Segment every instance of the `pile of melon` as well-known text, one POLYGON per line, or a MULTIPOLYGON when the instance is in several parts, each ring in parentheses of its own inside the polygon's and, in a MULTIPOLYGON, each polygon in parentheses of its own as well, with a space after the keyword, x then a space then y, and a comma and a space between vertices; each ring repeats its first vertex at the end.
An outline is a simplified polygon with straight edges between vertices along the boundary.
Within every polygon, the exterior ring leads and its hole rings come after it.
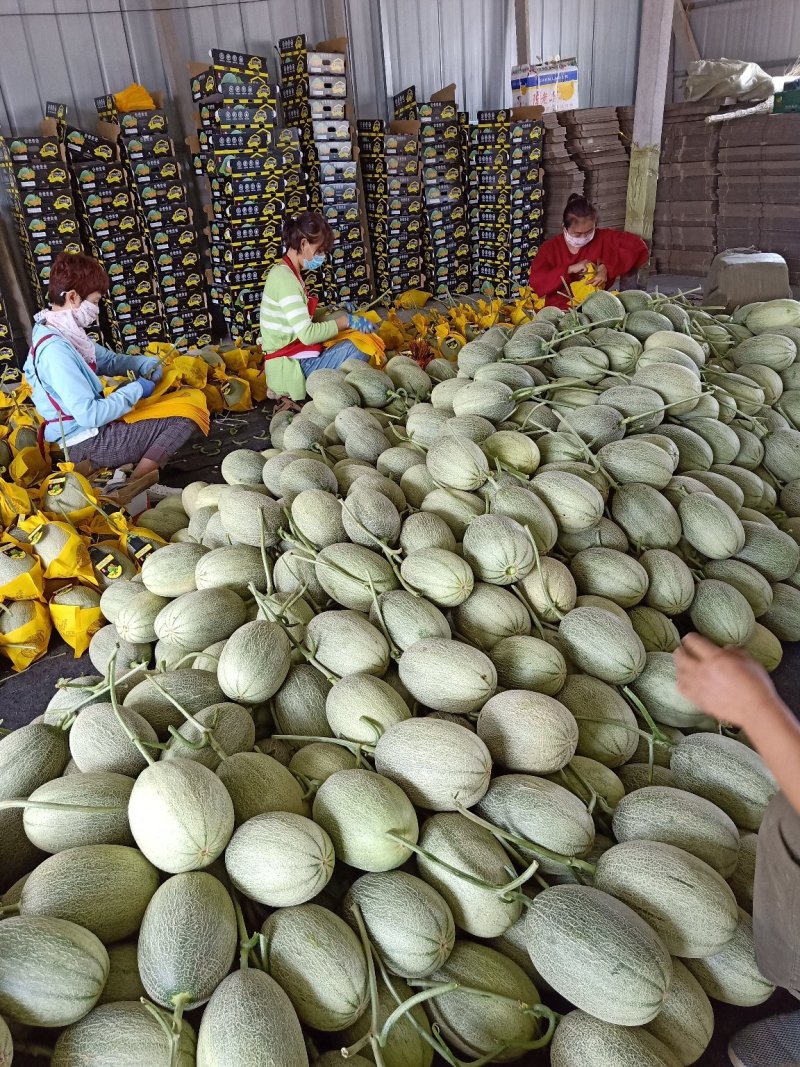
POLYGON ((746 306, 728 317, 638 291, 590 296, 576 312, 547 308, 518 328, 494 327, 461 348, 457 364, 395 356, 382 372, 359 362, 311 374, 303 412, 272 418, 271 449, 228 454, 219 484, 194 483, 150 513, 149 526, 171 542, 148 556, 138 577, 111 582, 100 600, 107 621, 88 649, 95 674, 62 685, 32 723, 0 739, 0 1063, 16 1049, 53 1047, 53 1067, 331 1067, 338 1062, 393 1067, 528 1062, 534 1048, 555 1067, 683 1067, 701 1058, 714 1028, 713 1002, 754 1007, 773 992, 756 963, 751 919, 757 831, 777 784, 751 745, 678 694, 672 652, 688 629, 746 649, 772 671, 786 642, 800 639, 800 303, 784 300, 746 306))

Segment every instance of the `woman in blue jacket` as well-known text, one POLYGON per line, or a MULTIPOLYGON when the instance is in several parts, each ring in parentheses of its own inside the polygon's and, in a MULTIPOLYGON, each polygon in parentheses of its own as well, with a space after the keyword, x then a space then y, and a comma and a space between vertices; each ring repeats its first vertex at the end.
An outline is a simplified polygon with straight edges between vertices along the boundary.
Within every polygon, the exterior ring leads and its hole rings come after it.
POLYGON ((91 468, 134 466, 132 479, 157 471, 191 436, 195 425, 188 419, 177 417, 144 420, 130 424, 120 421, 141 399, 150 396, 162 374, 160 362, 153 357, 120 355, 94 342, 85 331, 97 321, 100 301, 110 285, 106 271, 96 260, 84 255, 63 253, 53 262, 49 284, 50 308, 35 315, 31 348, 23 370, 31 387, 33 401, 43 420, 43 440, 66 444, 71 463, 88 462, 91 468), (105 397, 99 375, 118 376, 132 371, 135 378, 105 397))

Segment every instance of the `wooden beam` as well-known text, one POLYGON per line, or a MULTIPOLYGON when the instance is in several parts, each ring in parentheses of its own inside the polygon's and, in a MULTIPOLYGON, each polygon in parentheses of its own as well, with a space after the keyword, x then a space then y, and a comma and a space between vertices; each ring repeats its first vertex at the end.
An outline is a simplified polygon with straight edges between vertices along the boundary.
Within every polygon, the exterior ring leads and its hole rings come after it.
POLYGON ((323 6, 325 19, 326 33, 327 38, 331 39, 344 37, 348 37, 347 24, 347 15, 344 0, 324 0, 323 6))
POLYGON ((691 25, 688 12, 683 0, 674 0, 673 32, 677 43, 686 64, 693 61, 697 61, 702 58, 691 25))
POLYGON ((652 238, 657 183, 674 9, 674 0, 643 0, 632 146, 626 208, 626 229, 638 234, 648 241, 652 238))
POLYGON ((524 65, 530 63, 530 43, 531 33, 530 10, 530 0, 515 0, 514 8, 516 33, 516 43, 517 65, 524 65))

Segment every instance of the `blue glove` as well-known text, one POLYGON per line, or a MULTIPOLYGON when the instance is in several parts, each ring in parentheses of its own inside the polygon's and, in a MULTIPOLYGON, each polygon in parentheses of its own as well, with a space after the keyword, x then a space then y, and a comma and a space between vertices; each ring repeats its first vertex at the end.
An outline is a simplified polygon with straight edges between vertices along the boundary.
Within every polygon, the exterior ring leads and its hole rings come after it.
POLYGON ((348 327, 353 330, 369 334, 377 332, 378 326, 367 319, 354 313, 348 313, 348 327))
POLYGON ((148 398, 155 391, 155 382, 145 377, 138 377, 136 380, 140 385, 142 389, 142 399, 148 398))
POLYGON ((159 382, 163 376, 162 364, 158 359, 150 357, 142 360, 140 375, 147 378, 151 381, 155 383, 159 382))

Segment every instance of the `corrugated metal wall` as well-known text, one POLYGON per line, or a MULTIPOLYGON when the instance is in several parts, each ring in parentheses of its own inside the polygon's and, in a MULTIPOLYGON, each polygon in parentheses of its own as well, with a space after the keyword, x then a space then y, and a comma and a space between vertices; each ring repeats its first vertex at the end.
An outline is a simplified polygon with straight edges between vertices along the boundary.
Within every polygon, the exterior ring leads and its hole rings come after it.
MULTIPOLYGON (((781 75, 796 62, 800 52, 800 3, 796 0, 696 0, 690 6, 690 21, 701 57, 741 59, 757 62, 771 75, 781 75)), ((675 99, 682 99, 682 86, 686 71, 686 58, 674 49, 675 99)))
POLYGON ((542 61, 558 56, 565 58, 577 56, 579 65, 579 101, 581 107, 630 104, 634 101, 640 21, 640 0, 530 0, 531 24, 530 56, 532 62, 542 61))

